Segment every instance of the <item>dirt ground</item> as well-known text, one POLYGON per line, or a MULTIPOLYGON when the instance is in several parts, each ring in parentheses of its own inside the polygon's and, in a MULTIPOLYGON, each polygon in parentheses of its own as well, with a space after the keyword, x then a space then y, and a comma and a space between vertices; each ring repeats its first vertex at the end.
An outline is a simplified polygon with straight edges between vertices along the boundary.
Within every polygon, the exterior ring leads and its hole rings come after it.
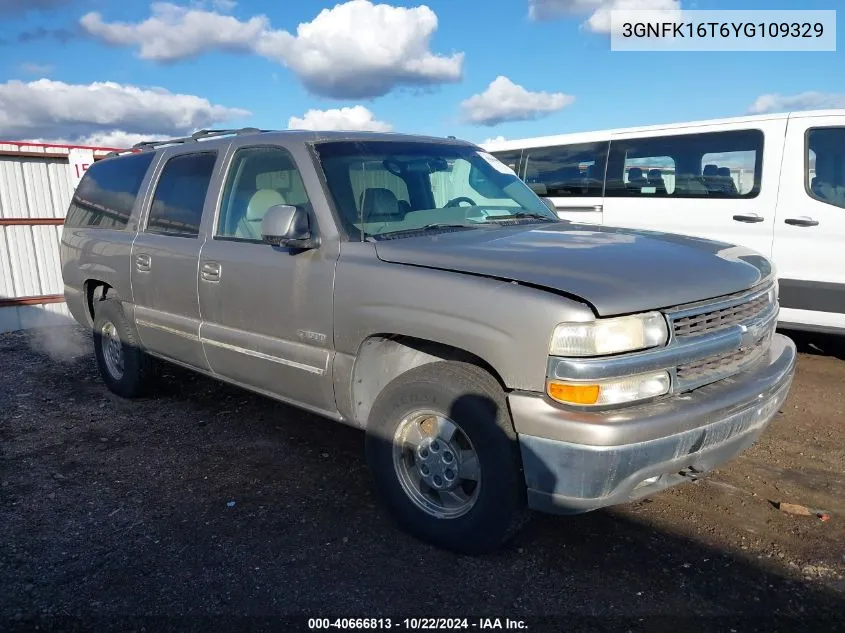
POLYGON ((536 516, 512 544, 490 556, 469 558, 434 549, 399 532, 374 498, 363 457, 363 435, 357 431, 180 370, 168 369, 156 398, 126 402, 106 391, 94 368, 89 335, 74 327, 0 336, 0 630, 66 629, 115 630, 307 629, 307 617, 392 617, 392 628, 405 630, 401 617, 470 617, 470 629, 481 617, 523 619, 528 630, 791 630, 801 622, 828 632, 845 620, 845 359, 841 340, 803 336, 797 377, 786 405, 758 444, 704 481, 682 485, 635 504, 575 517, 536 516), (771 502, 791 502, 830 512, 830 519, 788 516, 771 502))

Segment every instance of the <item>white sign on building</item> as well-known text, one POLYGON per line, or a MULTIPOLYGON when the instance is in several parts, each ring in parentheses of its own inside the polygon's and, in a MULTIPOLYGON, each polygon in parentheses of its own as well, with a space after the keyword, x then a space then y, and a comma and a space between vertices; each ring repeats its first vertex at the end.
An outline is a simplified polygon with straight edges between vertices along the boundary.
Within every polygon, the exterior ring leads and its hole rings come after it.
POLYGON ((68 154, 68 158, 71 168, 72 187, 76 187, 84 174, 94 161, 94 154, 92 149, 82 148, 71 148, 68 154))

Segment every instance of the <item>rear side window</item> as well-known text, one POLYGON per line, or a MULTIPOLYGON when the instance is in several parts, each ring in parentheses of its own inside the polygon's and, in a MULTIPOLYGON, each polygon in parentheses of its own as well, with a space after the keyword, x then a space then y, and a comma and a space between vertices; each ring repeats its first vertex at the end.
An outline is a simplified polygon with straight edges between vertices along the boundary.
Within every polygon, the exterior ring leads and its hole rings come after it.
POLYGON ((82 227, 122 229, 126 227, 137 197, 141 185, 154 156, 154 152, 149 152, 102 160, 91 165, 80 182, 73 196, 65 224, 69 227, 82 227))
POLYGON ((538 148, 526 148, 523 154, 524 180, 539 196, 560 197, 593 197, 602 195, 605 164, 608 148, 608 142, 601 142, 538 148))
POLYGON ((810 196, 822 202, 845 209, 845 127, 811 128, 806 135, 807 142, 805 176, 805 185, 810 196))
POLYGON ((764 139, 761 130, 739 130, 733 131, 653 137, 612 141, 607 170, 605 196, 612 197, 727 198, 752 198, 758 195, 760 188, 764 139))
POLYGON ((206 195, 212 176, 216 159, 216 152, 181 155, 170 159, 164 167, 156 187, 146 229, 147 232, 185 237, 194 237, 198 235, 206 195))

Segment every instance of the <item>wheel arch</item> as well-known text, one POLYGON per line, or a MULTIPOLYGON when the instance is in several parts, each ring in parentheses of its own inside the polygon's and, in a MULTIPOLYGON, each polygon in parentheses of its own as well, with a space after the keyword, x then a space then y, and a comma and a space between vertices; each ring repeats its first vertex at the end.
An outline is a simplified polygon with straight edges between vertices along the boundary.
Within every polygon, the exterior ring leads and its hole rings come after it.
POLYGON ((94 309, 97 301, 105 300, 113 289, 111 285, 103 280, 95 279, 87 279, 83 285, 83 291, 85 299, 85 311, 89 326, 93 327, 94 319, 95 318, 94 309))
POLYGON ((351 401, 355 424, 361 427, 366 427, 372 406, 381 391, 394 379, 412 369, 431 363, 443 361, 456 361, 468 363, 476 366, 490 374, 505 391, 506 386, 501 376, 489 362, 471 352, 451 345, 401 334, 382 333, 369 336, 360 345, 353 368, 351 386, 351 401))

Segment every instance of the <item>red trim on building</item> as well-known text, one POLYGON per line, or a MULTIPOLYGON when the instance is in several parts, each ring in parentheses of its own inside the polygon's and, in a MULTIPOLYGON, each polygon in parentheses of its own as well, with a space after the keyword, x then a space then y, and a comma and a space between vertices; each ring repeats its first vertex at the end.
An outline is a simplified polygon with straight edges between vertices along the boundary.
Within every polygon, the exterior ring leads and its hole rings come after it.
POLYGON ((73 149, 90 149, 96 151, 124 151, 129 148, 121 148, 79 145, 55 144, 19 141, 14 141, 0 140, 0 145, 14 145, 20 147, 28 146, 50 148, 73 149))
POLYGON ((0 298, 0 308, 8 307, 62 303, 66 301, 64 295, 42 295, 40 296, 36 296, 16 298, 0 298))
POLYGON ((29 226, 52 225, 63 225, 65 220, 62 218, 55 217, 57 218, 0 218, 0 226, 29 226))

